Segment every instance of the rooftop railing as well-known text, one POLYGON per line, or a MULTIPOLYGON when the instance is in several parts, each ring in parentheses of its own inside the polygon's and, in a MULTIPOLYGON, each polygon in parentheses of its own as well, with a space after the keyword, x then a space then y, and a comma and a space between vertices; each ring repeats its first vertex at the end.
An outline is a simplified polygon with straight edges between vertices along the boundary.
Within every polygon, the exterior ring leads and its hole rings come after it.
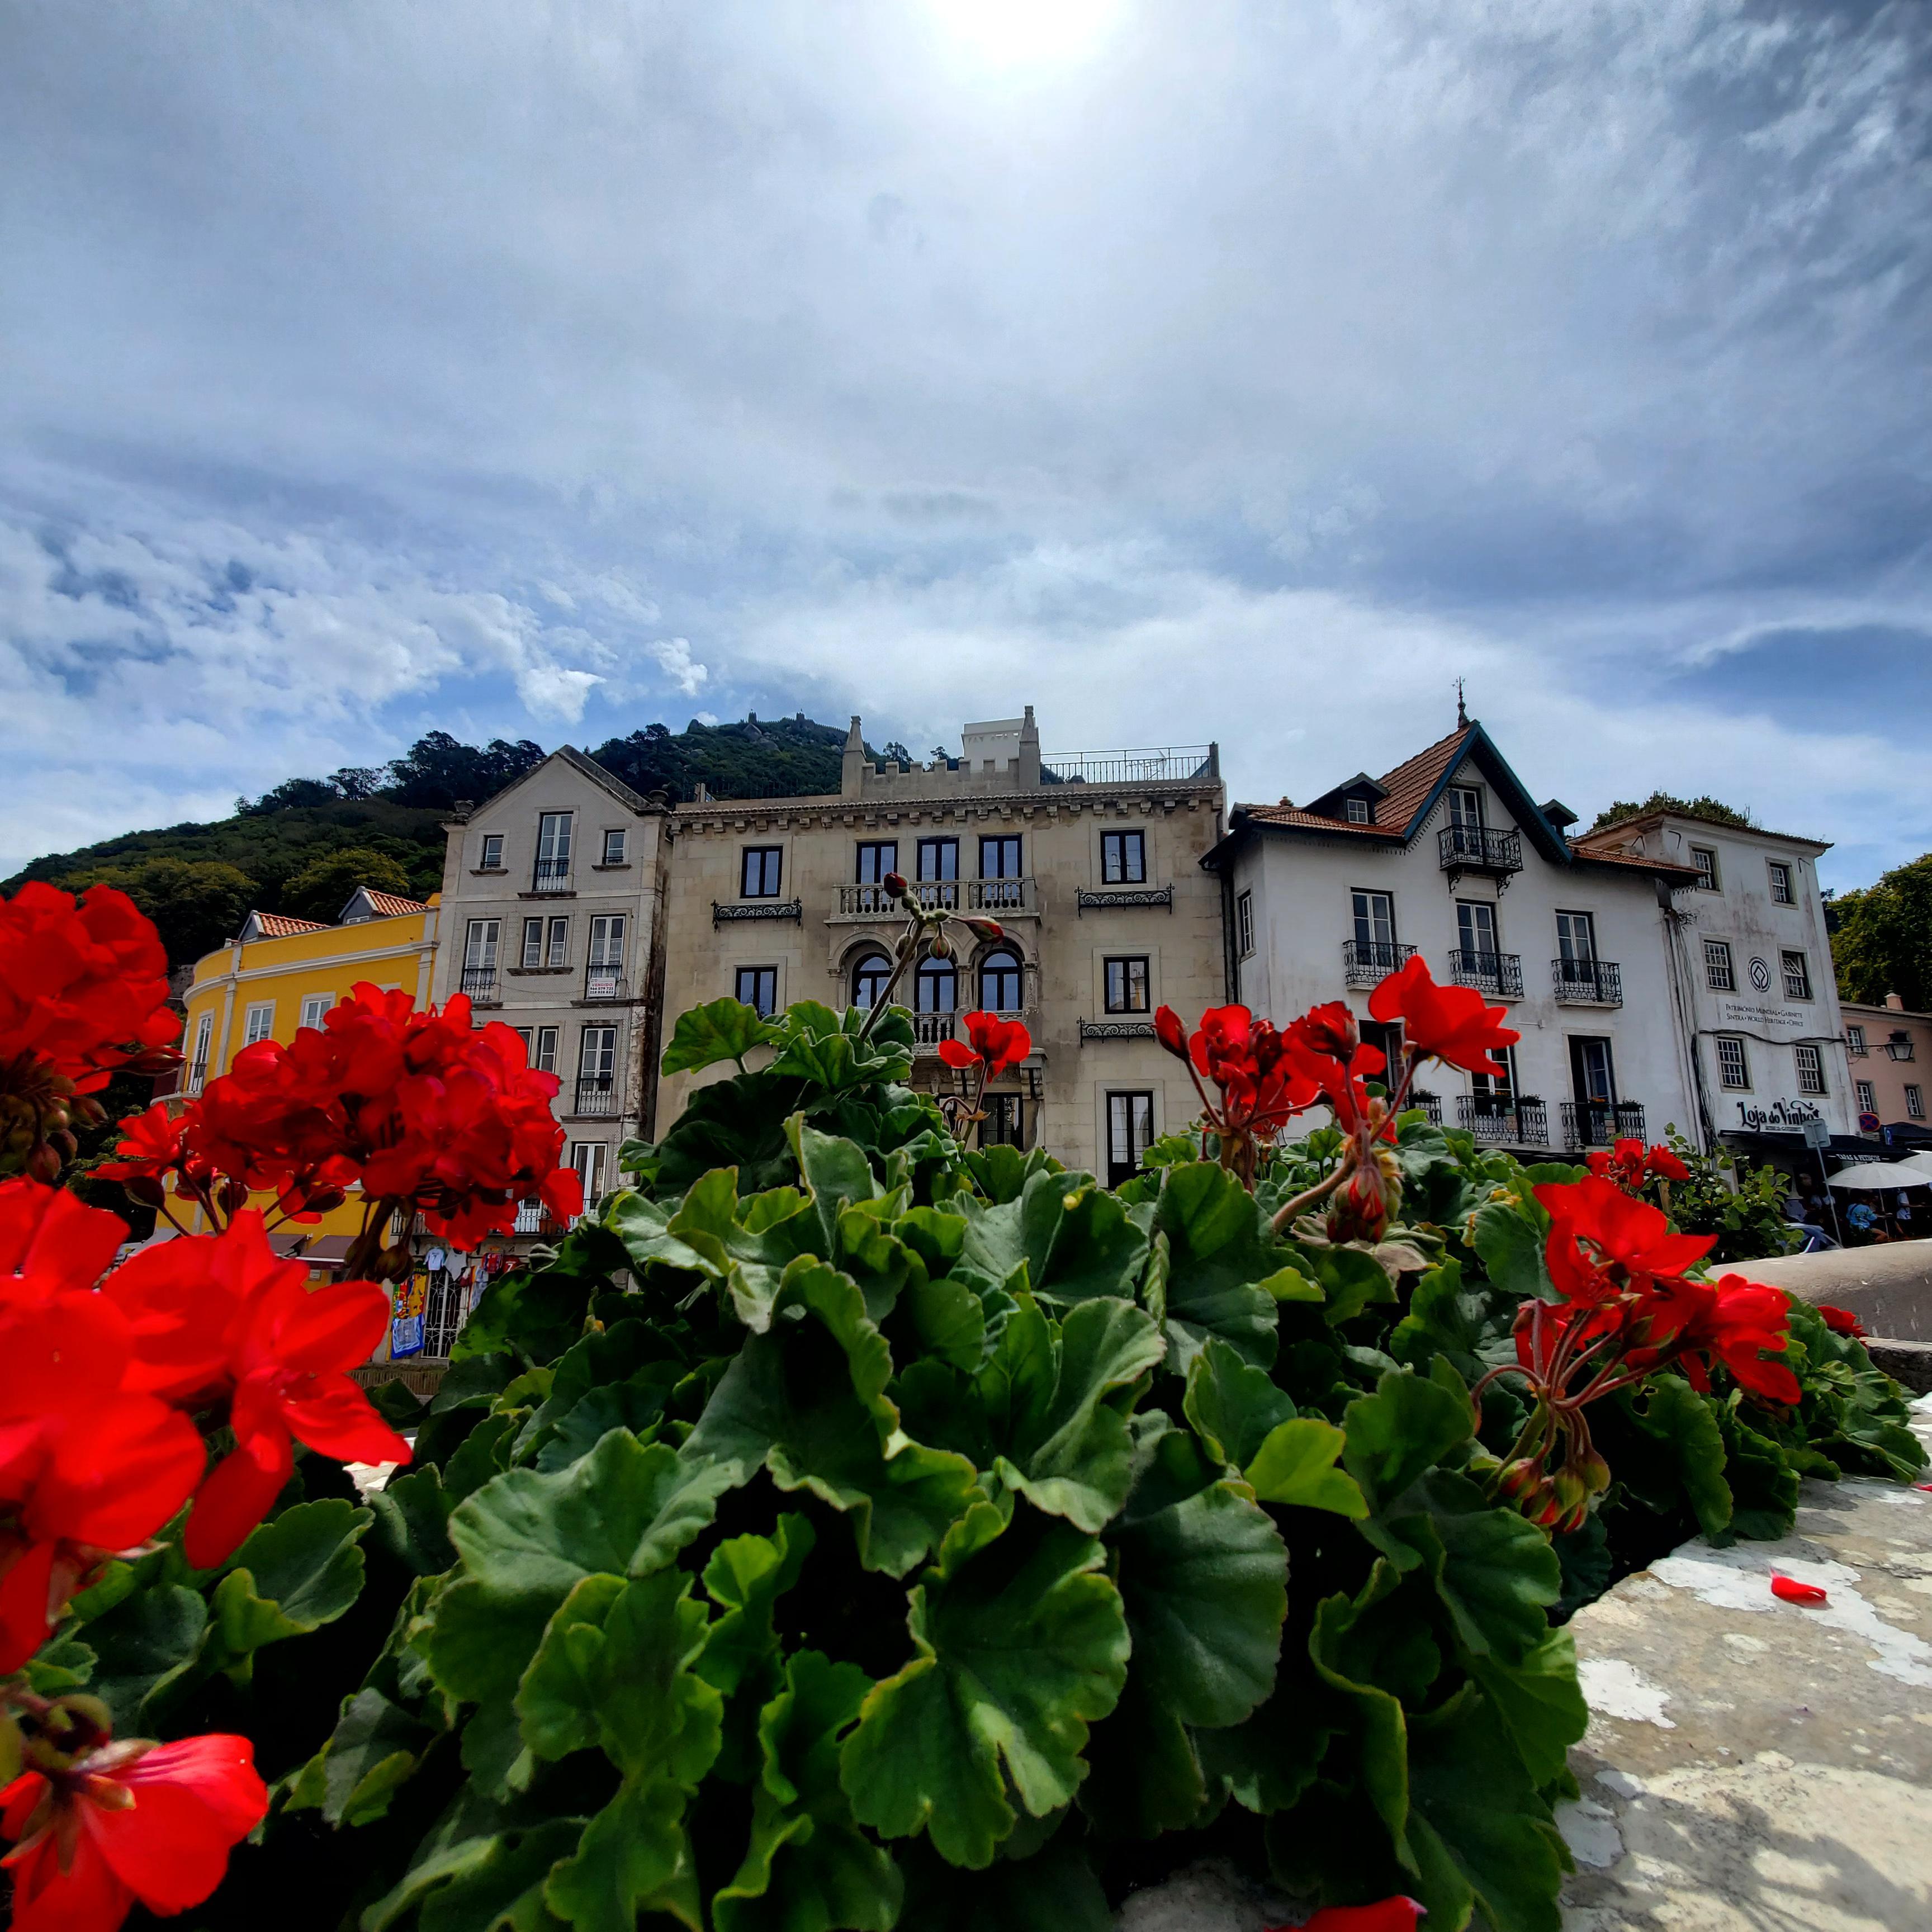
POLYGON ((1042 757, 1042 783, 1127 784, 1178 782, 1219 777, 1217 748, 1211 745, 1077 752, 1042 757))

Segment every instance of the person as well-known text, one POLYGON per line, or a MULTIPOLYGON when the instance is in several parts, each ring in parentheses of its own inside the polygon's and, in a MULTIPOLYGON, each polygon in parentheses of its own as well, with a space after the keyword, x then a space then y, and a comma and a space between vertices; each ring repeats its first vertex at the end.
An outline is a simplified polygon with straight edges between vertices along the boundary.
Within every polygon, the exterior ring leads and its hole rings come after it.
POLYGON ((1823 1210, 1807 1192, 1808 1183, 1796 1181, 1786 1198, 1784 1210, 1786 1222, 1808 1237, 1800 1252, 1810 1253, 1839 1246, 1823 1224, 1823 1210))
POLYGON ((1855 1232, 1863 1236, 1872 1234, 1877 1217, 1870 1203, 1864 1199, 1858 1199, 1845 1212, 1844 1219, 1855 1232))

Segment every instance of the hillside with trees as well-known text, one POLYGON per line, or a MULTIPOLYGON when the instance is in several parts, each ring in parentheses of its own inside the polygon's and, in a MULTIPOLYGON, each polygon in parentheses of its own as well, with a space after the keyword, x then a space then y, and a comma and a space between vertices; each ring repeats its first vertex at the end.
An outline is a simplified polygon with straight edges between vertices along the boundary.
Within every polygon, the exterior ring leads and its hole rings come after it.
MULTIPOLYGON (((442 824, 459 802, 482 803, 542 761, 545 748, 528 739, 472 746, 439 730, 420 737, 403 756, 381 767, 344 767, 324 778, 291 778, 256 799, 239 799, 230 818, 129 832, 77 850, 39 856, 0 886, 8 894, 30 878, 76 890, 102 881, 125 890, 159 928, 173 965, 190 963, 232 936, 250 909, 332 920, 358 884, 422 899, 440 887, 446 841, 442 824)), ((836 793, 845 731, 797 717, 707 725, 694 721, 676 734, 660 722, 596 747, 588 754, 638 791, 688 800, 701 782, 715 797, 836 793)))

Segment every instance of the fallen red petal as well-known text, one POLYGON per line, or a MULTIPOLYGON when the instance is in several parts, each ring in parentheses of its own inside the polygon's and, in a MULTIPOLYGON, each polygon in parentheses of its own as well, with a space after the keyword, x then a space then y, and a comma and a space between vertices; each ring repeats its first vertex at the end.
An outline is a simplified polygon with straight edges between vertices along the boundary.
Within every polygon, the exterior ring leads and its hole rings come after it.
POLYGON ((1772 1594, 1783 1600, 1808 1605, 1822 1604, 1828 1601, 1828 1593, 1824 1588, 1774 1573, 1770 1580, 1772 1594))

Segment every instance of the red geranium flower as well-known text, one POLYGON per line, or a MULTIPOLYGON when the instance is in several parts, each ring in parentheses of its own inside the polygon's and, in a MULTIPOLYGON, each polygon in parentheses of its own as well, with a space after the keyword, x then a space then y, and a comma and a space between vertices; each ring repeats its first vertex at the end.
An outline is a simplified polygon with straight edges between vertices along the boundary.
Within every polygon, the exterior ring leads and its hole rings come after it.
POLYGON ((1505 1006, 1486 1006, 1480 993, 1471 988, 1436 986, 1423 958, 1418 954, 1376 987, 1369 1003, 1371 1017, 1384 1024, 1402 1021, 1406 1040, 1420 1056, 1432 1056, 1471 1072, 1508 1076, 1503 1049, 1520 1040, 1520 1034, 1498 1024, 1508 1014, 1505 1006))
POLYGON ((1634 1282, 1680 1276, 1709 1252, 1717 1238, 1674 1234, 1663 1211, 1647 1202, 1632 1198, 1607 1180, 1593 1175, 1574 1184, 1545 1184, 1534 1189, 1536 1199, 1552 1217, 1546 1254, 1552 1280, 1566 1298, 1595 1300, 1618 1287, 1604 1270, 1612 1265, 1634 1282))
POLYGON ((108 1279, 103 1297, 127 1318, 136 1352, 128 1385, 200 1407, 226 1399, 238 1445, 200 1485, 183 1543, 190 1563, 208 1568, 224 1560, 260 1520, 292 1471, 295 1440, 337 1460, 406 1462, 410 1447, 386 1424, 346 1371, 366 1360, 380 1339, 389 1313, 387 1298, 375 1284, 347 1281, 310 1291, 302 1262, 278 1261, 268 1244, 260 1214, 245 1210, 220 1236, 184 1238, 142 1250, 108 1279))
POLYGON ((1768 1400, 1795 1405, 1802 1399, 1802 1389, 1792 1370, 1783 1362, 1763 1360, 1766 1353, 1783 1354, 1788 1343, 1789 1304, 1784 1292, 1731 1274, 1718 1278, 1706 1303, 1682 1330, 1683 1366, 1694 1385, 1702 1390, 1708 1387, 1700 1356, 1706 1353, 1722 1361, 1741 1386, 1768 1400))
POLYGON ((250 1741, 242 1736, 214 1733, 156 1746, 138 1741, 105 1744, 53 1773, 29 1768, 0 1793, 0 1833, 20 1841, 2 1862, 14 1876, 14 1932, 115 1932, 137 1900, 155 1913, 172 1916, 209 1898, 225 1875, 230 1849, 254 1829, 267 1811, 268 1791, 254 1767, 250 1741))
POLYGON ((1586 1164, 1592 1176, 1612 1180, 1628 1194, 1638 1194, 1650 1178, 1680 1180, 1688 1179, 1688 1170, 1681 1160, 1666 1146, 1658 1144, 1646 1149, 1641 1140, 1634 1138, 1618 1138, 1612 1150, 1598 1150, 1587 1154, 1586 1164))
POLYGON ((962 1016, 970 1045, 951 1038, 939 1043, 938 1056, 945 1064, 962 1071, 983 1064, 988 1082, 1024 1060, 1033 1048, 1030 1033, 1018 1021, 1005 1021, 988 1011, 975 1010, 962 1016))
POLYGON ((1397 1896, 1372 1904, 1358 1906, 1331 1906, 1318 1910, 1299 1928, 1286 1927, 1267 1928, 1267 1932, 1412 1932, 1418 1921, 1426 1916, 1423 1905, 1414 1898, 1397 1896))
POLYGON ((1863 1339, 1868 1333, 1851 1312, 1834 1306, 1819 1304, 1814 1310, 1832 1333, 1853 1339, 1863 1339))
POLYGON ((80 898, 41 882, 29 881, 8 902, 0 902, 0 1064, 32 1054, 82 1094, 98 1091, 116 1068, 152 1057, 178 1039, 182 1019, 169 1008, 166 953, 154 928, 124 893, 103 884, 90 887, 80 898))
POLYGON ((128 1234, 128 1226, 112 1213, 85 1206, 71 1192, 24 1177, 0 1183, 0 1306, 29 1294, 36 1298, 57 1289, 82 1291, 94 1286, 128 1234), (30 1277, 32 1287, 16 1277, 30 1277))

